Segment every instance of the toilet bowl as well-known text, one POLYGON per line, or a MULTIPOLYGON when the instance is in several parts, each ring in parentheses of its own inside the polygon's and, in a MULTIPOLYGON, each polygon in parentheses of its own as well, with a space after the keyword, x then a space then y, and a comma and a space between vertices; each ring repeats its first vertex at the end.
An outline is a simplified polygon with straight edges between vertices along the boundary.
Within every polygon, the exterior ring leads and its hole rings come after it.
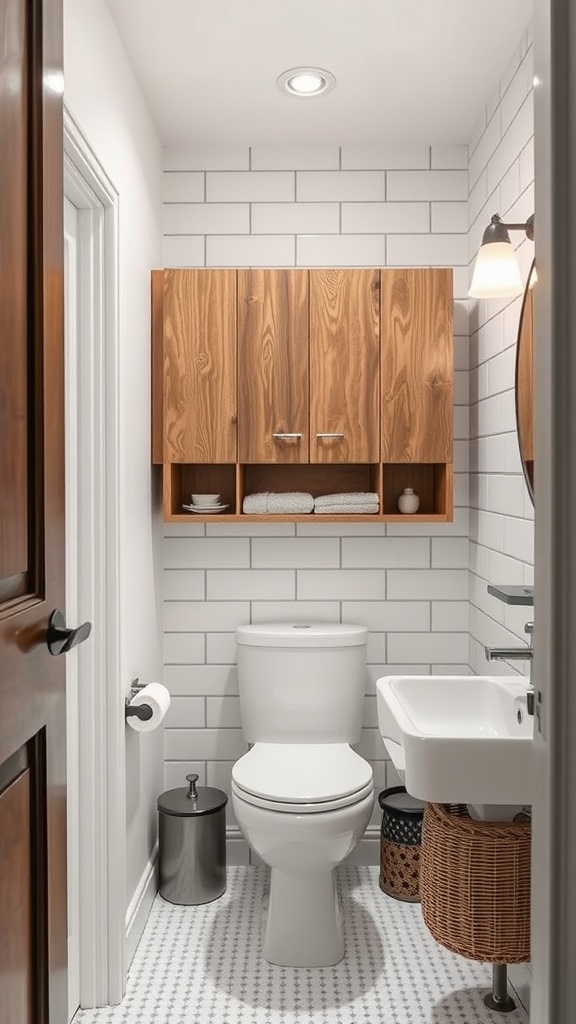
POLYGON ((371 767, 346 745, 288 745, 288 749, 272 744, 257 744, 234 766, 232 778, 232 803, 239 826, 251 847, 271 869, 269 896, 263 928, 263 955, 270 962, 287 966, 330 966, 339 962, 344 954, 343 928, 334 871, 360 840, 370 819, 373 808, 373 782, 371 767))
POLYGON ((255 745, 232 767, 232 804, 239 827, 253 850, 271 869, 268 895, 263 915, 262 953, 269 962, 286 966, 332 966, 344 956, 343 926, 334 870, 361 840, 374 808, 372 767, 348 745, 359 739, 364 682, 366 629, 356 626, 287 623, 237 629, 239 683, 242 723, 245 737, 255 745))

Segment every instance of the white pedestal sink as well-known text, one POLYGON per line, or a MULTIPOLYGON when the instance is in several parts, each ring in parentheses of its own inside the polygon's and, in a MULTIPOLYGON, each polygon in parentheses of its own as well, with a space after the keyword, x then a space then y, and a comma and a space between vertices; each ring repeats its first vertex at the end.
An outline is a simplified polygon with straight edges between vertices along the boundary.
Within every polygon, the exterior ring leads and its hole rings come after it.
MULTIPOLYGON (((527 681, 519 677, 469 676, 396 676, 382 676, 376 683, 379 729, 388 752, 409 793, 420 799, 440 803, 464 803, 470 805, 526 805, 532 803, 532 775, 533 717, 527 714, 527 681)), ((485 815, 479 808, 477 816, 500 816, 495 812, 485 815)))

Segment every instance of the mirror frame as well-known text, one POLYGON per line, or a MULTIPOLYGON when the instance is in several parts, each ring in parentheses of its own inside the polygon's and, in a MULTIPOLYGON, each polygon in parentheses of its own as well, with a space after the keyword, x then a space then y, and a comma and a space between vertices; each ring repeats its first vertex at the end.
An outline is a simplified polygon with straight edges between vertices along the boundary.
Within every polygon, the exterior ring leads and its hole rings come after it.
MULTIPOLYGON (((535 258, 531 264, 524 291, 517 336, 515 374, 515 398, 516 428, 519 451, 524 477, 529 495, 533 505, 535 504, 534 497, 534 458, 531 459, 531 471, 523 449, 521 428, 520 389, 522 383, 521 378, 522 360, 521 345, 526 329, 526 323, 528 304, 532 302, 532 293, 534 289, 530 287, 535 268, 535 258)), ((530 413, 532 420, 532 434, 533 432, 534 405, 533 398, 533 346, 534 342, 533 333, 533 316, 531 310, 532 350, 532 377, 530 382, 532 394, 532 406, 530 413)))

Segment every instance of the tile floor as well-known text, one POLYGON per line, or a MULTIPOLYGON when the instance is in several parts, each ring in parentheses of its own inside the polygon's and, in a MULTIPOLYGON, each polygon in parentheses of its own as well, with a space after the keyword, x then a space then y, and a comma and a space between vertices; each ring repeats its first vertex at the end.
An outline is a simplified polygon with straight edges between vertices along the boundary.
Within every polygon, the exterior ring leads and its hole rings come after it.
POLYGON ((229 867, 227 892, 217 901, 200 907, 173 906, 157 896, 131 967, 126 995, 120 1006, 78 1011, 73 1024, 505 1024, 528 1024, 528 1014, 519 1002, 516 1010, 502 1015, 486 1009, 482 998, 491 985, 491 968, 450 954, 436 943, 423 924, 419 905, 400 902, 384 895, 378 887, 378 867, 351 867, 340 869, 339 877, 345 924, 346 957, 333 969, 284 968, 268 964, 260 955, 260 907, 267 873, 264 868, 229 867))

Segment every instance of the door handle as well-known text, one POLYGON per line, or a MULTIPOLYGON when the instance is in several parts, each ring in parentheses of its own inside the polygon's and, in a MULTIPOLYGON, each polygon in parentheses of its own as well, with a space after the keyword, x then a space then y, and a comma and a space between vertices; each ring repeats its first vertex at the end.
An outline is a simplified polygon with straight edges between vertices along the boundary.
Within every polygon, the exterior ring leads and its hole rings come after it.
POLYGON ((64 616, 59 610, 55 608, 50 617, 47 633, 47 645, 50 654, 54 656, 66 653, 83 642, 89 637, 92 626, 91 622, 86 622, 74 629, 66 627, 64 616))

